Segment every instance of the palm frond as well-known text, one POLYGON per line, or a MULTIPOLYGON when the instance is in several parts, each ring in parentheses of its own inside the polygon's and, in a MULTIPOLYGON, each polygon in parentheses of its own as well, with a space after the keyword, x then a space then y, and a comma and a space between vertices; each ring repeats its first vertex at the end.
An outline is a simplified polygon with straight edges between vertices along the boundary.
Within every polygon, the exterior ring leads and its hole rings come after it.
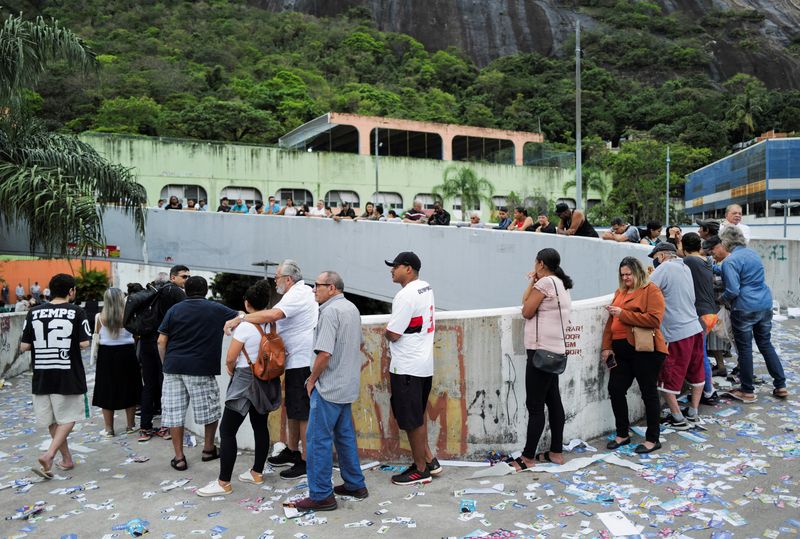
POLYGON ((60 26, 56 20, 48 22, 38 16, 33 22, 18 16, 9 15, 0 28, 0 104, 18 105, 22 89, 33 87, 44 72, 48 63, 57 60, 62 60, 79 69, 87 71, 96 66, 95 54, 74 34, 69 30, 60 26))

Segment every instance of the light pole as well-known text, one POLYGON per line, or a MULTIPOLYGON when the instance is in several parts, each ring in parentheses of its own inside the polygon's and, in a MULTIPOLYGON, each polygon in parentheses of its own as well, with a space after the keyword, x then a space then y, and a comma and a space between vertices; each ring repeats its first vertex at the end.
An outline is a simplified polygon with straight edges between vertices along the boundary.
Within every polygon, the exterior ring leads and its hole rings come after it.
POLYGON ((784 209, 784 222, 783 237, 786 238, 787 236, 787 231, 788 223, 787 225, 789 211, 793 208, 800 207, 800 202, 787 201, 786 203, 781 202, 777 202, 770 205, 774 209, 784 209))
POLYGON ((374 138, 375 152, 375 198, 374 202, 376 207, 378 205, 379 193, 379 150, 378 133, 378 129, 376 126, 374 138))
POLYGON ((664 225, 666 231, 669 226, 670 195, 670 148, 671 147, 667 146, 666 157, 666 190, 665 213, 665 223, 664 225))
POLYGON ((580 21, 576 20, 576 44, 575 48, 576 70, 576 209, 582 209, 582 144, 581 121, 581 93, 580 62, 581 58, 580 39, 580 21))

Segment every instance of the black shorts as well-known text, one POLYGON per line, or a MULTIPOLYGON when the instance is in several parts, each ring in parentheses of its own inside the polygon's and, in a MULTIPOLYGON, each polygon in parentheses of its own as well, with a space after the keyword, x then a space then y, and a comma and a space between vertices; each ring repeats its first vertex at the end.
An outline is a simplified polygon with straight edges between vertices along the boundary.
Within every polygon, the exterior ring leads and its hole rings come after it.
POLYGON ((304 384, 311 374, 310 366, 301 368, 287 369, 284 374, 284 389, 286 413, 288 419, 307 421, 309 417, 310 405, 310 400, 304 384))
POLYGON ((419 377, 410 375, 390 373, 391 397, 390 401, 392 411, 401 430, 412 430, 423 425, 429 396, 432 386, 432 377, 419 377))

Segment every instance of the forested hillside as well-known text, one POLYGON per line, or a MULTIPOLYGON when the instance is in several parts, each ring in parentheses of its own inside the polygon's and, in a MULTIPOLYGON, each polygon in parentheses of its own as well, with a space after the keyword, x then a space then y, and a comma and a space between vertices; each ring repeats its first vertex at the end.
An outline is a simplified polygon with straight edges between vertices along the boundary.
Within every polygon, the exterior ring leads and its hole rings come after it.
MULTIPOLYGON (((408 35, 378 32, 364 9, 353 9, 345 16, 321 19, 295 13, 274 13, 240 2, 219 0, 188 2, 80 0, 72 1, 9 2, 5 12, 52 16, 83 38, 97 54, 101 67, 97 76, 87 78, 56 68, 31 98, 48 122, 71 131, 95 130, 272 143, 280 134, 328 110, 343 111, 533 131, 540 125, 548 141, 570 143, 574 135, 574 61, 571 55, 547 58, 535 53, 501 57, 480 70, 458 50, 430 52, 408 35)), ((588 31, 584 37, 584 125, 587 132, 614 141, 631 132, 647 132, 662 142, 679 141, 721 154, 732 144, 767 129, 792 130, 800 129, 800 91, 768 90, 758 79, 740 75, 716 85, 705 72, 708 52, 690 41, 698 21, 675 14, 664 16, 656 5, 644 2, 621 1, 604 15, 613 31, 588 31)), ((727 12, 707 16, 704 23, 729 28, 746 38, 749 21, 760 19, 756 12, 727 12)))

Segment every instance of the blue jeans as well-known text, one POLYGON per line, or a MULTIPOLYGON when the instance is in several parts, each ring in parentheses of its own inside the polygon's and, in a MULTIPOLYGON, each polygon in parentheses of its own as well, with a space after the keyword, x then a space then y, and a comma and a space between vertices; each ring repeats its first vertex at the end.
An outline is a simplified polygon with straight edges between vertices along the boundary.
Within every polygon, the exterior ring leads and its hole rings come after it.
POLYGON ((329 402, 320 396, 318 390, 313 390, 310 400, 310 411, 307 432, 307 475, 310 494, 310 498, 315 501, 320 501, 334 494, 331 481, 333 464, 332 457, 333 445, 335 445, 342 477, 346 488, 350 491, 366 487, 358 456, 355 430, 352 417, 351 404, 338 404, 329 402))
POLYGON ((781 362, 771 342, 772 310, 749 312, 735 310, 730 313, 735 343, 738 353, 739 374, 741 382, 741 390, 747 393, 753 393, 754 389, 753 380, 753 366, 752 343, 754 337, 757 346, 765 361, 768 372, 773 379, 774 388, 783 388, 787 384, 781 362))
POLYGON ((705 383, 703 393, 705 397, 710 397, 714 394, 714 389, 712 381, 712 369, 708 355, 707 346, 707 336, 704 330, 703 337, 704 368, 705 376, 705 383))

